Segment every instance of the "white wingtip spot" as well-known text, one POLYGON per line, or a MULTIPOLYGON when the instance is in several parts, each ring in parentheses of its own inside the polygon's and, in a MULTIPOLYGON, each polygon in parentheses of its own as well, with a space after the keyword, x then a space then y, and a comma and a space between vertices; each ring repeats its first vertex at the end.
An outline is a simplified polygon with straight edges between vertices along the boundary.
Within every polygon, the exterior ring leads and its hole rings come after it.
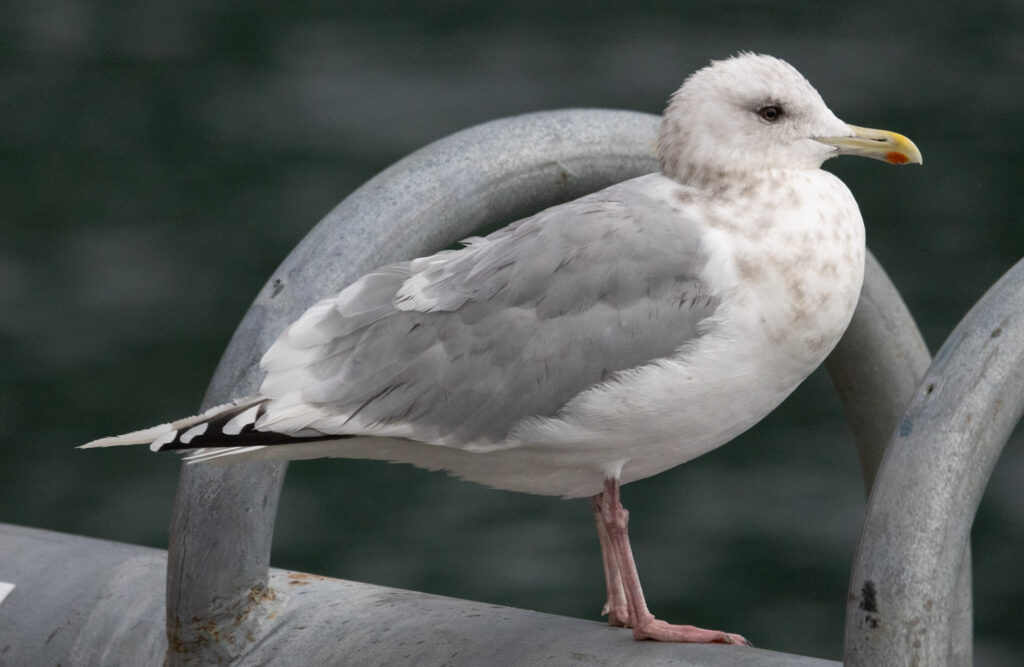
POLYGON ((81 446, 81 448, 88 448, 114 446, 148 444, 168 431, 174 429, 173 425, 169 423, 165 423, 160 425, 118 436, 102 438, 91 442, 81 446))
POLYGON ((12 583, 0 581, 0 603, 2 603, 7 596, 16 588, 16 585, 12 583))
POLYGON ((150 445, 150 449, 155 452, 160 450, 162 446, 173 441, 178 434, 178 430, 172 430, 162 435, 153 441, 150 445))
POLYGON ((249 408, 227 422, 221 431, 226 435, 238 435, 244 427, 255 422, 257 413, 261 405, 257 404, 249 408))
POLYGON ((209 424, 205 422, 191 428, 183 434, 180 439, 183 444, 190 444, 194 438, 203 435, 207 430, 209 424))

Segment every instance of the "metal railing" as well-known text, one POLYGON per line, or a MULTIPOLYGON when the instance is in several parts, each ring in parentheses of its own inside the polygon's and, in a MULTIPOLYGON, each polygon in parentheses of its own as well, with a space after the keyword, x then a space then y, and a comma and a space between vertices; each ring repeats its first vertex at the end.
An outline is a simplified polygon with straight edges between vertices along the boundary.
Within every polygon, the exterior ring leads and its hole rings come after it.
MULTIPOLYGON (((163 552, 0 525, 0 579, 20 585, 0 607, 0 639, 12 627, 18 638, 0 640, 0 663, 36 653, 29 642, 49 626, 32 622, 48 612, 52 623, 63 623, 45 643, 55 658, 76 649, 81 664, 131 663, 210 664, 561 664, 590 658, 612 664, 747 665, 810 665, 835 663, 747 648, 637 643, 599 623, 269 569, 270 545, 285 463, 254 463, 229 466, 183 466, 166 559, 166 598, 154 578, 163 568, 163 552), (26 606, 24 591, 44 590, 56 561, 44 554, 74 549, 83 563, 68 586, 77 592, 56 617, 53 608, 26 606), (166 641, 152 606, 166 600, 166 641)), ((968 314, 932 363, 913 320, 882 268, 869 256, 864 289, 850 329, 826 363, 851 422, 871 500, 851 580, 844 660, 848 665, 971 664, 970 524, 991 470, 1024 404, 1024 264, 1017 265, 968 314)), ((348 197, 296 247, 260 293, 232 339, 207 392, 204 407, 255 391, 261 378, 257 361, 276 336, 308 306, 379 265, 435 251, 479 230, 657 168, 653 152, 659 118, 647 114, 597 110, 569 110, 527 115, 479 125, 430 145, 395 164, 348 197)))
POLYGON ((845 657, 848 665, 918 664, 923 665, 971 665, 972 617, 969 536, 976 511, 998 456, 1024 411, 1024 259, 1004 275, 968 313, 945 342, 916 389, 893 434, 873 486, 851 578, 846 619, 845 657))

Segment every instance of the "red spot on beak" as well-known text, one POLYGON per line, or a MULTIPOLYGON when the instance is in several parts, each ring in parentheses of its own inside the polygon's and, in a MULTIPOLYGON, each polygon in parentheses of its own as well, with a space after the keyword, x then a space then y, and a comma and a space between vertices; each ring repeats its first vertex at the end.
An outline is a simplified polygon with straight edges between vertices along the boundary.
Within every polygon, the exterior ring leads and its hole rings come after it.
POLYGON ((893 151, 886 154, 886 161, 892 164, 904 164, 908 162, 908 157, 902 153, 893 151))

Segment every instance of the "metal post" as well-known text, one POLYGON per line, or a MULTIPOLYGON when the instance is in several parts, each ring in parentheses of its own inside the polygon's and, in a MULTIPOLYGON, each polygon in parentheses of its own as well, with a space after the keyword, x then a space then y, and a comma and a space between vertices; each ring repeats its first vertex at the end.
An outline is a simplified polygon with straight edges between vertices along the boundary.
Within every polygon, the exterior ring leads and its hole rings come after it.
MULTIPOLYGON (((393 165, 344 200, 289 255, 257 297, 228 346, 208 390, 203 408, 255 391, 261 378, 257 361, 285 326, 316 300, 335 292, 379 265, 439 250, 476 232, 481 226, 494 225, 656 169, 654 149, 658 118, 648 114, 601 110, 575 110, 533 114, 486 123, 440 140, 393 165)), ((272 605, 267 576, 274 519, 286 466, 277 462, 223 467, 183 466, 171 527, 167 589, 168 665, 229 661, 249 648, 272 605)))
MULTIPOLYGON (((657 168, 653 155, 658 117, 638 113, 589 110, 542 113, 501 120, 466 130, 418 151, 377 176, 340 204, 292 252, 258 296, 229 345, 207 393, 204 407, 254 391, 259 381, 258 358, 285 326, 318 298, 333 293, 367 271, 385 263, 435 251, 485 226, 496 224, 657 168)), ((227 661, 245 653, 276 609, 267 574, 273 523, 285 466, 281 464, 249 464, 213 469, 204 466, 184 467, 173 520, 167 583, 169 664, 227 661)), ((900 298, 871 259, 862 300, 850 332, 828 363, 853 424, 867 486, 878 466, 884 441, 919 378, 928 354, 900 298)), ((969 577, 960 579, 965 591, 969 615, 969 577)), ((866 531, 861 552, 876 541, 866 531)))
POLYGON ((971 524, 995 462, 1024 408, 1024 260, 997 282, 963 319, 940 350, 899 423, 874 485, 853 571, 847 610, 845 658, 847 665, 933 665, 970 663, 970 629, 964 630, 966 611, 956 592, 969 587, 969 572, 964 571, 971 524))
POLYGON ((893 431, 931 362, 931 357, 922 336, 898 292, 873 255, 869 251, 866 258, 864 286, 853 318, 843 337, 824 364, 841 399, 856 440, 866 492, 870 490, 893 431))
MULTIPOLYGON (((870 492, 892 434, 916 391, 931 361, 926 345, 895 287, 872 255, 868 253, 864 288, 853 319, 839 344, 827 360, 826 365, 846 410, 857 444, 866 491, 870 492)), ((950 667, 970 667, 973 641, 973 603, 970 549, 969 543, 965 549, 952 602, 949 659, 950 667)), ((850 596, 858 594, 851 587, 850 596)))

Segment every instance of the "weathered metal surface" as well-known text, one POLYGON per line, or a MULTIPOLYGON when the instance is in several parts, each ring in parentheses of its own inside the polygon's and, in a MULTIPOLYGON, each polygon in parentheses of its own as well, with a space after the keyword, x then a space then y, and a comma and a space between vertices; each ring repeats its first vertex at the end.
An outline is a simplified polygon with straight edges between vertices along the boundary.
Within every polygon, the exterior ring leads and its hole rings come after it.
MULTIPOLYGON (((735 647, 668 646, 633 642, 628 635, 595 623, 268 570, 269 550, 284 464, 246 464, 227 467, 184 467, 176 503, 167 571, 168 664, 349 662, 364 664, 429 664, 438 662, 552 664, 595 659, 615 664, 822 664, 813 660, 735 647)), ((653 153, 657 117, 627 112, 563 111, 507 119, 469 129, 425 148, 388 169, 345 200, 292 252, 261 292, 230 343, 203 403, 208 406, 254 390, 260 381, 257 360, 280 331, 306 307, 378 265, 436 250, 476 231, 656 168, 653 153)), ((101 664, 108 658, 146 665, 167 643, 150 635, 161 597, 152 580, 161 565, 161 553, 95 541, 0 526, 5 533, 0 550, 18 549, 13 558, 0 560, 0 579, 19 584, 0 608, 0 628, 48 627, 54 656, 82 655, 81 664, 101 664), (68 576, 66 599, 30 607, 60 569, 54 556, 36 558, 36 552, 64 552, 64 539, 81 540, 76 557, 84 564, 68 576), (108 599, 131 605, 136 626, 108 599)), ((920 462, 891 462, 909 448, 899 443, 882 468, 861 548, 848 617, 847 655, 858 661, 869 644, 849 628, 874 613, 887 631, 867 633, 876 638, 899 626, 905 638, 925 627, 926 651, 912 641, 852 664, 903 664, 912 650, 942 665, 947 651, 969 658, 970 580, 963 576, 956 604, 951 583, 962 558, 936 557, 920 568, 912 560, 937 545, 900 524, 906 496, 888 496, 920 462), (933 615, 923 626, 915 604, 929 598, 933 615), (915 589, 899 576, 909 570, 915 589), (935 582, 921 579, 926 568, 935 582)), ((828 363, 852 423, 868 487, 885 445, 927 362, 927 353, 905 307, 877 264, 870 259, 864 293, 850 330, 828 363)), ((969 494, 944 478, 942 486, 970 509, 958 506, 949 527, 930 514, 926 533, 948 535, 964 554, 967 527, 994 457, 987 448, 982 467, 966 461, 967 436, 998 439, 1006 429, 1008 408, 987 380, 975 394, 928 379, 912 408, 937 423, 941 417, 927 413, 933 394, 964 401, 956 412, 974 428, 962 428, 951 467, 969 467, 969 494), (986 414, 981 398, 991 399, 999 418, 986 414)), ((996 326, 977 315, 972 326, 987 328, 991 353, 974 358, 1003 390, 1012 383, 993 369, 1012 355, 1004 345, 1021 337, 1010 316, 996 326)), ((950 363, 941 352, 929 376, 948 372, 970 377, 970 358, 950 363)), ((20 638, 0 641, 0 657, 29 654, 20 638)), ((897 440, 922 436, 921 419, 903 420, 897 440)), ((931 501, 927 481, 920 481, 917 502, 931 501)), ((928 459, 933 470, 944 463, 928 459)))
POLYGON ((841 399, 856 441, 866 492, 870 490, 893 431, 931 362, 931 355, 912 317, 895 287, 870 251, 866 259, 864 287, 852 320, 844 335, 824 364, 841 399))
POLYGON ((162 551, 0 523, 0 580, 17 585, 0 606, 0 666, 13 667, 37 665, 160 665, 166 650, 163 594, 167 558, 162 551))
POLYGON ((1024 410, 1024 260, 998 281, 963 319, 939 351, 899 423, 872 490, 867 515, 853 572, 847 611, 845 659, 847 665, 933 665, 970 663, 970 634, 956 626, 964 611, 955 591, 967 585, 969 574, 959 577, 975 512, 998 456, 1024 410))
MULTIPOLYGON (((479 230, 658 168, 653 156, 658 117, 625 111, 574 110, 533 114, 486 123, 435 142, 393 165, 346 198, 296 247, 260 292, 229 344, 206 394, 204 408, 256 390, 261 377, 257 361, 285 326, 316 300, 333 293, 367 272, 383 264, 436 251, 479 230)), ((262 617, 251 601, 266 593, 271 537, 285 464, 273 463, 223 467, 183 466, 172 522, 169 556, 167 612, 171 665, 197 660, 230 660, 237 648, 233 640, 247 632, 262 617)))
MULTIPOLYGON (((654 168, 653 150, 657 118, 625 112, 568 111, 506 119, 467 130, 419 151, 378 176, 343 202, 296 248, 260 294, 225 354, 205 401, 206 406, 254 389, 259 379, 256 361, 281 329, 311 303, 380 264, 433 251, 488 225, 521 215, 654 168)), ((231 647, 209 641, 209 631, 252 609, 252 601, 267 593, 265 571, 274 514, 285 467, 279 463, 207 471, 198 467, 184 470, 172 540, 168 606, 172 644, 184 657, 230 658, 231 647), (203 546, 211 535, 219 536, 213 549, 203 546), (237 553, 249 554, 240 569, 237 553)), ((910 316, 884 274, 871 259, 862 301, 849 334, 828 363, 853 425, 866 482, 869 487, 891 429, 927 363, 927 353, 910 316)), ((968 577, 959 602, 969 618, 970 594, 968 577)))
MULTIPOLYGON (((235 637, 236 665, 470 666, 484 665, 660 665, 666 667, 835 667, 839 663, 735 646, 684 645, 634 641, 628 631, 601 623, 273 569, 268 573, 272 594, 259 606, 267 610, 255 633, 235 637)), ((159 666, 164 659, 163 586, 166 557, 163 551, 34 529, 0 524, 0 581, 16 582, 17 588, 0 605, 0 665, 15 667, 31 665, 159 666)), ((191 664, 217 664, 194 659, 191 664)))
MULTIPOLYGON (((916 325, 898 292, 872 254, 868 252, 864 288, 853 319, 839 344, 827 360, 826 366, 843 403, 856 440, 866 491, 870 491, 891 437, 931 362, 931 357, 916 325)), ((951 611, 949 651, 949 666, 968 667, 972 664, 973 624, 973 603, 970 550, 967 544, 959 571, 951 611)))

